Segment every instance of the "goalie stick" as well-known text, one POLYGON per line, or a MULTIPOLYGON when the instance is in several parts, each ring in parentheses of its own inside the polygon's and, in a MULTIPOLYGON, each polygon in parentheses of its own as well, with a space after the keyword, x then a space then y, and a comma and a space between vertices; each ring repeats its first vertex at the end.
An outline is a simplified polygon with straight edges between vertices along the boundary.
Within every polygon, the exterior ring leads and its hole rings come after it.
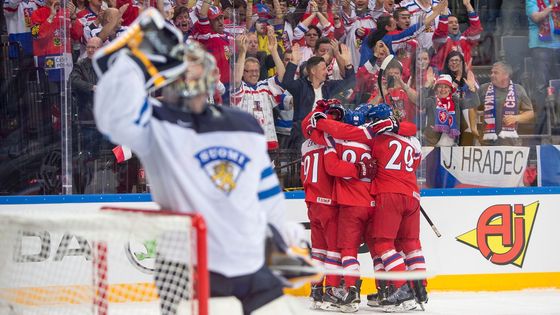
POLYGON ((435 276, 435 272, 421 271, 398 271, 385 272, 363 271, 349 271, 341 269, 328 269, 318 266, 308 266, 286 265, 276 265, 268 267, 272 270, 283 273, 320 273, 324 275, 342 275, 369 278, 375 278, 379 280, 421 280, 435 276))

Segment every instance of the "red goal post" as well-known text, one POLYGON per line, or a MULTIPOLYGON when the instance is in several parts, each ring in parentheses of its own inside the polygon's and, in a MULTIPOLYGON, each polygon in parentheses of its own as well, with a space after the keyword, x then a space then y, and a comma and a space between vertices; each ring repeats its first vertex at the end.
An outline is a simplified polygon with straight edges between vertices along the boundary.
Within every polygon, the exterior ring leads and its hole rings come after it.
MULTIPOLYGON (((118 211, 125 212, 142 214, 150 216, 158 215, 169 216, 182 216, 190 218, 190 228, 193 229, 196 236, 195 247, 196 245, 196 272, 193 273, 195 277, 194 281, 196 284, 194 288, 196 292, 195 298, 198 302, 197 313, 199 315, 208 315, 209 301, 209 278, 208 267, 207 236, 207 227, 204 219, 201 214, 193 213, 184 213, 166 210, 152 210, 116 207, 102 207, 101 211, 109 212, 113 211, 120 212, 118 211)), ((106 315, 104 314, 97 314, 100 315, 106 315)))

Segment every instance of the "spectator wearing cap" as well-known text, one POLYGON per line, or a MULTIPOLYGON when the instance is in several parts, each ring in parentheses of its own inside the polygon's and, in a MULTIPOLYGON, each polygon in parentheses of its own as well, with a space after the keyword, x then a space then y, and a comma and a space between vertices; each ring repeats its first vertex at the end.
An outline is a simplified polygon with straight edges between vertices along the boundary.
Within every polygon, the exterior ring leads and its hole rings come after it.
POLYGON ((257 35, 258 51, 263 52, 267 54, 271 53, 268 48, 268 28, 273 26, 270 23, 270 19, 271 17, 269 8, 264 4, 256 4, 257 14, 258 17, 251 31, 257 35))
POLYGON ((233 42, 233 37, 224 32, 224 16, 222 11, 216 6, 210 6, 210 1, 203 1, 198 17, 198 21, 194 25, 192 31, 192 38, 200 42, 214 56, 221 75, 220 80, 226 88, 226 92, 223 97, 224 104, 229 104, 230 63, 232 55, 231 47, 233 42))
POLYGON ((292 50, 298 50, 302 56, 299 61, 301 65, 305 63, 308 59, 314 55, 315 51, 316 44, 319 38, 321 38, 321 31, 318 27, 314 25, 310 25, 307 30, 304 36, 305 40, 303 45, 294 45, 292 50))
POLYGON ((428 87, 424 87, 424 103, 426 110, 427 127, 423 131, 425 141, 423 145, 441 147, 445 147, 458 145, 460 133, 461 107, 461 102, 457 95, 453 95, 453 83, 450 75, 444 74, 439 76, 435 82, 435 94, 432 96, 426 96, 431 94, 428 87))

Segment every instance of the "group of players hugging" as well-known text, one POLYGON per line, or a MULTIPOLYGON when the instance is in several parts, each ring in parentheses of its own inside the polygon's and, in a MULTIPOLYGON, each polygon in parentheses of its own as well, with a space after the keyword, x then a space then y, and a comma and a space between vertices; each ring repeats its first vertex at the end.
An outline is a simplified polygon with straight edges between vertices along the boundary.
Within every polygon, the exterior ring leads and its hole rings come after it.
MULTIPOLYGON (((326 270, 323 280, 313 283, 311 292, 312 308, 330 311, 357 312, 360 304, 360 286, 358 250, 362 243, 366 243, 372 258, 375 272, 393 272, 422 271, 426 268, 419 238, 420 198, 415 172, 421 161, 421 145, 416 136, 416 124, 398 119, 399 115, 387 104, 363 104, 352 110, 346 109, 335 100, 319 100, 314 110, 303 120, 302 129, 307 139, 302 146, 302 177, 311 229, 312 259, 326 270)), ((381 308, 384 312, 401 312, 417 308, 427 301, 426 280, 395 280, 385 281, 376 279, 377 294, 367 295, 368 306, 381 308)))

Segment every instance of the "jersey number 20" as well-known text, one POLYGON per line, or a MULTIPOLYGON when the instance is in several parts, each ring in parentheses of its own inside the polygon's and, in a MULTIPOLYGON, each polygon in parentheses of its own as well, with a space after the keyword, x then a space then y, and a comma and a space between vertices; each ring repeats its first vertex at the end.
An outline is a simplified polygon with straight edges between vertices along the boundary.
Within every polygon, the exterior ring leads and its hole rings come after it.
POLYGON ((385 168, 385 169, 390 170, 395 170, 399 171, 402 170, 402 165, 404 162, 404 169, 409 172, 413 172, 414 157, 413 159, 414 150, 411 146, 405 145, 403 153, 403 146, 401 142, 396 140, 391 140, 389 143, 389 150, 392 151, 394 146, 394 150, 390 159, 385 168))

